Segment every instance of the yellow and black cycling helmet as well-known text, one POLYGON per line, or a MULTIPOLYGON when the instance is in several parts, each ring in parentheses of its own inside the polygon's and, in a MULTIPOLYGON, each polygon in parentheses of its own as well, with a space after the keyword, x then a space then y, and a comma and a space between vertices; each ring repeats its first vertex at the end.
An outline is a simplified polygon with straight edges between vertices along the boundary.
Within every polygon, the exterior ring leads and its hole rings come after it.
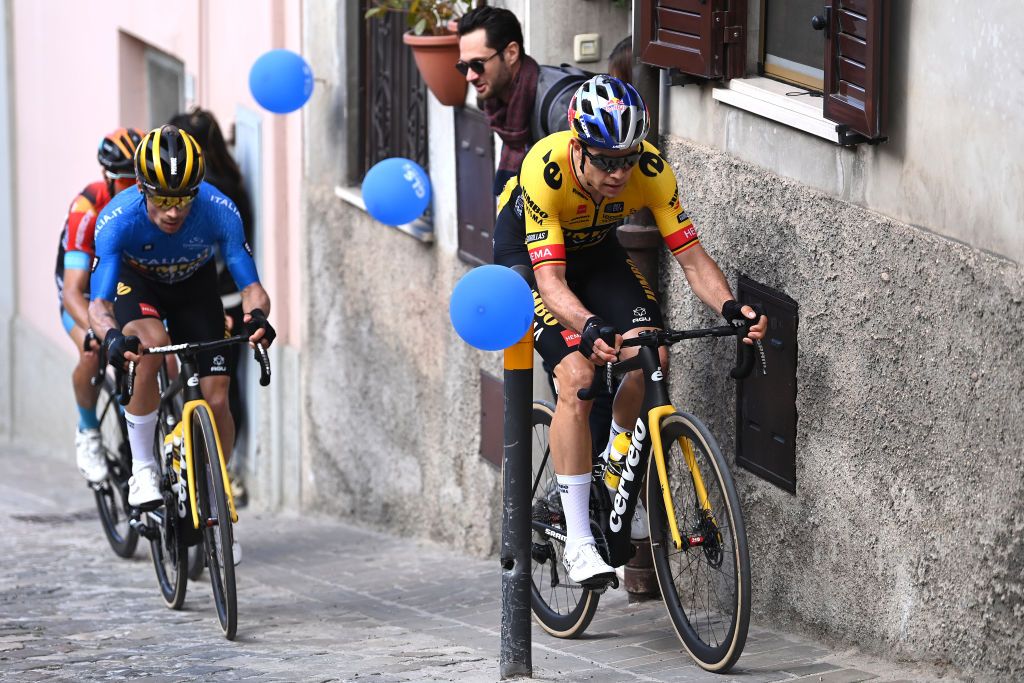
POLYGON ((135 128, 120 128, 109 133, 101 140, 96 157, 109 179, 134 177, 134 153, 143 136, 143 132, 135 128))
POLYGON ((134 160, 136 178, 144 191, 150 194, 166 196, 190 196, 195 195, 205 174, 205 164, 200 146, 191 135, 172 125, 165 125, 147 133, 137 147, 134 160))

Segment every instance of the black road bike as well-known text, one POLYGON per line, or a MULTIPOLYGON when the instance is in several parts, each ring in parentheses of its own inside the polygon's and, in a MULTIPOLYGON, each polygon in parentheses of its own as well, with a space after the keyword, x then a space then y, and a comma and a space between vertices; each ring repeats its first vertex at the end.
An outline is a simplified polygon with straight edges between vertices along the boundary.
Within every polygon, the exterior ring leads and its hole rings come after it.
MULTIPOLYGON (((645 389, 643 407, 635 425, 614 501, 603 483, 603 463, 595 462, 590 496, 591 526, 601 556, 613 567, 623 566, 633 553, 629 532, 636 502, 645 486, 648 518, 656 574, 670 620, 685 649, 699 666, 711 672, 727 672, 739 658, 745 643, 750 618, 750 574, 746 535, 738 497, 726 460, 709 430, 697 417, 672 407, 657 348, 689 339, 746 335, 749 325, 687 330, 652 330, 623 342, 623 346, 639 346, 637 356, 598 369, 593 387, 580 391, 580 399, 589 400, 615 377, 637 369, 643 373, 645 389)), ((590 624, 605 586, 590 588, 571 582, 561 563, 566 536, 548 438, 553 406, 538 400, 533 405, 532 606, 536 620, 550 634, 563 638, 579 637, 590 624)), ((730 373, 735 379, 748 375, 756 363, 755 346, 741 344, 741 363, 730 373)), ((764 372, 764 352, 759 355, 764 372)))
MULTIPOLYGON (((239 335, 216 341, 178 344, 141 349, 141 354, 178 354, 180 367, 178 376, 160 387, 160 407, 157 437, 158 451, 157 455, 163 500, 155 509, 139 513, 132 522, 138 532, 150 541, 156 575, 163 599, 168 607, 179 610, 183 603, 189 574, 188 547, 201 544, 205 563, 210 571, 211 586, 219 622, 227 639, 234 639, 237 627, 237 602, 233 546, 233 524, 238 520, 228 481, 225 458, 212 410, 202 395, 196 361, 197 354, 248 342, 248 336, 239 335)), ((254 354, 260 368, 260 384, 265 387, 270 381, 270 361, 265 349, 257 343, 254 354)), ((130 363, 121 398, 126 403, 131 398, 134 382, 134 363, 130 363)))

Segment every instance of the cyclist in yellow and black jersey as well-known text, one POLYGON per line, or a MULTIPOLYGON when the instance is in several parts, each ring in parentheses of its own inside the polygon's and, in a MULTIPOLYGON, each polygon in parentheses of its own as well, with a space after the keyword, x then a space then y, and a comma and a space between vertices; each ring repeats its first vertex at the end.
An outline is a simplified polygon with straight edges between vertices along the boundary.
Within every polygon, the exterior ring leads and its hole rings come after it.
POLYGON ((496 251, 521 252, 524 243, 528 245, 528 253, 534 269, 549 265, 566 265, 566 252, 586 254, 586 250, 610 246, 615 242, 614 229, 627 217, 649 207, 668 248, 676 255, 698 244, 697 231, 680 203, 675 174, 654 146, 644 142, 640 142, 636 173, 632 173, 616 196, 607 199, 600 195, 595 199, 582 184, 577 172, 570 163, 574 131, 564 131, 547 136, 534 147, 524 161, 519 176, 507 184, 499 199, 499 208, 510 201, 521 202, 525 231, 508 230, 496 235, 496 251))
MULTIPOLYGON (((548 365, 554 367, 559 396, 550 429, 550 442, 566 527, 565 563, 570 580, 591 587, 603 587, 615 574, 598 553, 590 528, 588 508, 592 466, 588 424, 589 402, 578 400, 577 391, 590 386, 596 365, 635 355, 635 348, 620 349, 622 340, 647 329, 663 327, 661 312, 654 292, 618 242, 613 229, 627 216, 646 207, 653 212, 662 237, 680 265, 693 291, 706 305, 730 320, 756 317, 751 307, 738 305, 720 268, 700 245, 696 230, 680 203, 675 174, 655 148, 643 141, 649 129, 649 114, 638 92, 629 84, 601 74, 580 85, 568 109, 571 131, 547 136, 529 150, 517 179, 510 180, 501 197, 495 231, 495 262, 502 265, 531 264, 537 281, 534 332, 536 347, 548 365)), ((643 381, 636 371, 625 375, 614 400, 611 438, 635 423, 642 403, 643 381)), ((763 316, 751 327, 746 344, 763 337, 768 321, 763 316)), ((643 511, 638 504, 633 523, 633 538, 646 536, 643 511)), ((668 357, 662 349, 661 367, 667 367, 668 357)))

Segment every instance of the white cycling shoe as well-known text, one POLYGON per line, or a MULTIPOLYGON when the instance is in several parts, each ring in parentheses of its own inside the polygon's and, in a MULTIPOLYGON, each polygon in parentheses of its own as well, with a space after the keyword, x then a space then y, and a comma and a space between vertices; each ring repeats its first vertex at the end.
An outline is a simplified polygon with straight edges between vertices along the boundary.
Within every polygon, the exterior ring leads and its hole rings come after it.
POLYGON ((140 468, 129 480, 129 491, 128 502, 130 506, 145 509, 153 509, 163 503, 163 499, 160 489, 160 478, 154 466, 140 468))
POLYGON ((77 432, 75 441, 76 445, 76 464, 83 476, 91 483, 100 483, 107 477, 107 466, 106 459, 103 453, 101 436, 98 429, 86 429, 77 432))
POLYGON ((594 543, 586 543, 578 546, 573 554, 566 552, 563 558, 563 563, 568 572, 569 579, 585 587, 604 587, 615 578, 615 570, 602 559, 594 543))

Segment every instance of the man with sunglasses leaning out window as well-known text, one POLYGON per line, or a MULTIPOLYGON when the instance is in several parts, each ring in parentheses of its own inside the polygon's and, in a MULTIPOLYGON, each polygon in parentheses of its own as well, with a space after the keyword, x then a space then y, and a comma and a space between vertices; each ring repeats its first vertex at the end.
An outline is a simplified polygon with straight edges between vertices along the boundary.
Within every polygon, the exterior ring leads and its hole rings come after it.
MULTIPOLYGON (((576 391, 590 386, 596 366, 616 360, 623 338, 635 337, 643 330, 663 327, 661 311, 651 287, 616 239, 615 228, 625 217, 649 207, 666 244, 682 268, 693 291, 706 305, 730 321, 757 315, 749 306, 739 307, 720 268, 700 245, 695 227, 681 205, 675 174, 656 148, 643 141, 649 129, 649 112, 634 87, 608 75, 596 75, 579 87, 567 111, 571 130, 550 135, 533 146, 523 162, 517 182, 510 182, 501 195, 496 229, 495 262, 510 265, 526 246, 542 300, 534 320, 535 347, 554 369, 559 392, 549 434, 567 534, 564 561, 571 581, 599 589, 614 577, 614 570, 602 560, 590 531, 588 505, 592 466, 588 402, 579 400, 576 391)), ((640 414, 644 381, 636 370, 624 377, 613 402, 612 436, 631 428, 640 414)), ((768 322, 763 315, 743 342, 762 338, 768 322)), ((633 525, 645 522, 638 503, 633 525)), ((624 359, 636 354, 636 348, 625 348, 620 355, 624 359)), ((668 368, 668 352, 660 350, 662 368, 668 368)))
MULTIPOLYGON (((251 342, 269 346, 276 335, 266 316, 270 309, 270 298, 260 283, 236 207, 225 195, 204 181, 205 165, 200 147, 190 135, 169 124, 148 133, 139 144, 133 163, 139 191, 124 192, 109 203, 96 223, 96 262, 91 282, 93 298, 89 308, 90 325, 103 340, 110 365, 123 366, 128 360, 137 362, 135 392, 125 412, 133 461, 128 503, 146 510, 160 505, 161 497, 153 452, 158 402, 156 376, 162 356, 137 356, 138 347, 218 339, 225 336, 225 319, 217 282, 214 249, 219 248, 242 296, 243 319, 251 342)), ((216 351, 199 356, 200 388, 213 410, 225 456, 230 457, 234 441, 234 426, 228 406, 229 371, 227 355, 216 351)))
POLYGON ((72 374, 72 380, 79 418, 76 440, 76 462, 79 470, 90 483, 98 483, 107 476, 106 460, 103 453, 96 406, 99 390, 90 383, 97 370, 99 341, 88 324, 89 276, 94 253, 94 229, 97 216, 116 194, 135 185, 133 158, 134 152, 143 132, 133 128, 120 128, 105 136, 100 142, 97 157, 104 173, 104 180, 89 184, 72 200, 61 235, 55 270, 55 278, 62 321, 65 330, 74 342, 78 351, 78 362, 72 374))

